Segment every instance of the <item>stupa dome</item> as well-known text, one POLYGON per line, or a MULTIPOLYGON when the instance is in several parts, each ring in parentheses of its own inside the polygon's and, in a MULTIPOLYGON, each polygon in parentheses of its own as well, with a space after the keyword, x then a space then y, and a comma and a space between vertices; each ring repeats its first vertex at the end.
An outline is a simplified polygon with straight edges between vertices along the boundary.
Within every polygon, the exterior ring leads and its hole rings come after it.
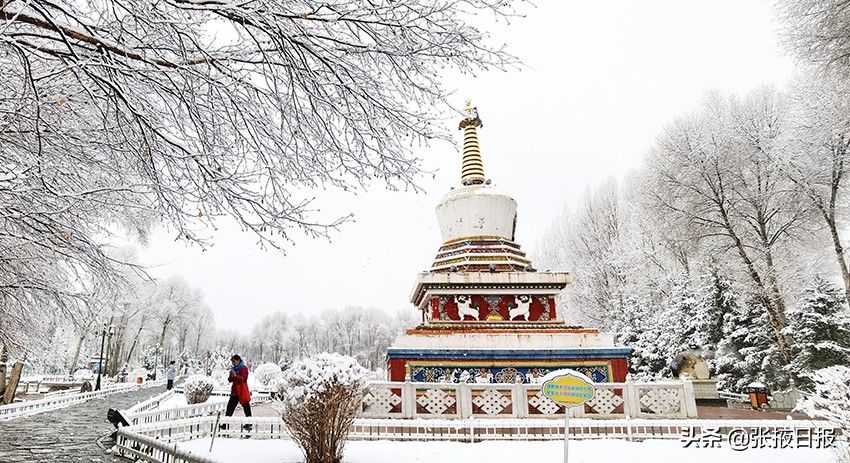
POLYGON ((486 179, 478 139, 477 128, 483 126, 476 109, 467 102, 466 117, 458 125, 464 132, 464 139, 461 172, 461 186, 453 189, 445 195, 435 208, 443 241, 431 268, 431 272, 472 271, 502 272, 507 271, 528 271, 532 264, 514 241, 517 213, 517 203, 510 195, 501 192, 486 179))
POLYGON ((501 192, 489 185, 477 184, 453 189, 445 195, 436 207, 436 212, 442 236, 443 242, 448 242, 460 239, 477 237, 498 238, 513 241, 515 232, 517 203, 512 197, 501 192))

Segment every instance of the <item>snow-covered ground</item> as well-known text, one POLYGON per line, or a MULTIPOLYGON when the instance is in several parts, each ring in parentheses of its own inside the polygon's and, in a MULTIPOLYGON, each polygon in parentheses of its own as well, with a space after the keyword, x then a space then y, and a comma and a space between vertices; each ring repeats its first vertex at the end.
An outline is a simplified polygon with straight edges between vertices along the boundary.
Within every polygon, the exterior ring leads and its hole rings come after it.
MULTIPOLYGON (((652 440, 637 442, 609 439, 570 441, 570 463, 655 463, 660 462, 716 463, 834 463, 838 460, 832 450, 794 449, 767 449, 735 451, 727 447, 718 449, 696 448, 683 448, 679 440, 652 440)), ((536 463, 563 463, 563 441, 490 441, 471 443, 432 441, 424 442, 376 441, 351 441, 346 444, 344 462, 349 463, 433 463, 443 461, 501 463, 514 463, 532 460, 536 463)), ((299 448, 290 440, 219 439, 215 440, 212 456, 221 462, 294 463, 304 461, 299 448)), ((210 438, 177 444, 180 448, 209 457, 210 438)))
MULTIPOLYGON (((180 393, 177 393, 161 402, 157 410, 163 410, 184 407, 188 405, 184 394, 180 393)), ((227 402, 230 397, 224 396, 210 396, 205 403, 227 402)))

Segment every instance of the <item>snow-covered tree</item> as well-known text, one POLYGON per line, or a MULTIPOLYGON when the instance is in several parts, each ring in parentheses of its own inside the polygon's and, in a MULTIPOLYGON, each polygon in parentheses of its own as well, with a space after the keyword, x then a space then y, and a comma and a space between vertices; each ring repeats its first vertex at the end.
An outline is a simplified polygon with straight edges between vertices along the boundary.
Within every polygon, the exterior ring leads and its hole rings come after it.
POLYGON ((253 373, 254 376, 261 385, 266 386, 272 385, 275 380, 280 377, 282 371, 279 365, 275 363, 264 363, 254 368, 253 373))
POLYGON ((612 328, 617 342, 632 349, 629 363, 630 371, 635 375, 636 379, 649 380, 661 375, 668 362, 666 349, 657 341, 662 327, 658 325, 653 308, 647 301, 633 295, 625 295, 613 301, 613 309, 615 316, 612 328))
POLYGON ((811 388, 811 381, 807 378, 811 372, 835 365, 850 365, 850 315, 848 315, 846 302, 841 291, 821 277, 816 277, 799 302, 789 313, 789 325, 786 329, 787 334, 794 338, 794 359, 787 367, 801 388, 811 388))
POLYGON ((622 275, 612 261, 616 250, 621 218, 619 212, 620 200, 617 181, 610 179, 597 188, 586 191, 577 210, 573 213, 565 212, 555 220, 536 251, 537 266, 544 269, 567 270, 563 266, 569 263, 571 273, 582 276, 571 287, 564 305, 571 310, 570 319, 576 321, 587 321, 597 325, 604 324, 608 318, 611 301, 617 292, 622 275))
POLYGON ((144 348, 141 353, 140 358, 141 367, 146 371, 149 378, 153 378, 157 372, 163 369, 164 367, 161 357, 162 353, 162 347, 158 345, 151 345, 144 348))
POLYGON ((775 389, 781 389, 788 385, 787 376, 782 374, 782 362, 772 332, 766 311, 758 306, 759 298, 753 297, 738 305, 724 315, 723 338, 718 345, 713 364, 719 388, 724 390, 739 391, 750 382, 759 381, 775 389))
MULTIPOLYGON (((833 366, 818 370, 811 375, 814 386, 813 392, 804 394, 802 402, 799 404, 799 408, 811 416, 825 419, 833 423, 845 433, 850 429, 850 367, 842 366, 833 366)), ((837 440, 838 462, 843 463, 850 463, 850 443, 846 438, 837 440)))
POLYGON ((356 415, 362 406, 362 401, 369 372, 360 366, 354 358, 337 354, 322 353, 296 362, 286 371, 277 383, 277 394, 283 420, 303 452, 307 463, 330 463, 342 461, 343 448, 349 431, 356 415))
POLYGON ((724 328, 726 315, 739 309, 739 290, 733 280, 722 274, 717 262, 711 262, 709 273, 703 277, 703 306, 706 312, 700 317, 701 327, 705 335, 703 350, 703 354, 711 359, 724 337, 724 328))
POLYGON ((850 73, 850 23, 850 7, 845 0, 778 0, 778 7, 784 26, 784 38, 787 46, 803 63, 809 63, 822 68, 833 69, 842 73, 850 73))
MULTIPOLYGON (((283 367, 291 362, 319 352, 334 352, 355 357, 364 366, 370 369, 375 369, 384 366, 386 349, 403 330, 414 326, 416 314, 415 310, 404 310, 394 314, 388 314, 383 310, 375 308, 348 307, 342 310, 326 310, 319 316, 307 316, 297 313, 290 314, 274 313, 256 323, 247 342, 249 346, 245 358, 254 362, 269 361, 276 362, 283 367)), ((225 339, 219 335, 219 343, 225 339)))
POLYGON ((441 83, 447 69, 463 72, 510 67, 516 62, 501 46, 492 44, 475 16, 487 12, 496 19, 514 16, 513 1, 491 0, 368 2, 345 0, 290 2, 263 0, 249 2, 176 0, 163 2, 116 0, 59 3, 45 0, 0 0, 0 230, 0 259, 0 341, 17 350, 33 335, 46 336, 36 322, 61 312, 72 318, 96 309, 90 298, 117 285, 116 270, 125 264, 105 254, 102 241, 119 227, 143 238, 155 223, 169 224, 178 240, 205 245, 216 218, 229 217, 264 244, 282 247, 296 229, 314 237, 326 235, 350 217, 317 217, 312 191, 329 187, 347 191, 365 188, 378 182, 391 188, 413 188, 421 167, 412 152, 418 144, 451 136, 441 122, 451 92, 441 83))
POLYGON ((804 194, 814 210, 811 217, 818 228, 824 228, 828 234, 827 242, 831 244, 844 285, 845 298, 850 301, 850 272, 842 241, 841 232, 850 217, 846 213, 849 205, 850 184, 850 80, 826 76, 811 75, 798 78, 792 85, 789 95, 790 113, 777 158, 782 169, 804 194))
POLYGON ((783 100, 776 90, 766 88, 753 92, 743 100, 711 94, 700 111, 672 124, 658 140, 648 159, 649 185, 654 207, 684 220, 695 232, 695 237, 733 254, 740 264, 740 272, 747 276, 761 301, 758 305, 765 310, 782 358, 787 364, 791 359, 790 343, 781 331, 786 327, 785 300, 779 278, 777 259, 781 246, 793 240, 806 212, 799 192, 769 157, 764 154, 776 152, 776 139, 782 127, 785 112, 783 100))

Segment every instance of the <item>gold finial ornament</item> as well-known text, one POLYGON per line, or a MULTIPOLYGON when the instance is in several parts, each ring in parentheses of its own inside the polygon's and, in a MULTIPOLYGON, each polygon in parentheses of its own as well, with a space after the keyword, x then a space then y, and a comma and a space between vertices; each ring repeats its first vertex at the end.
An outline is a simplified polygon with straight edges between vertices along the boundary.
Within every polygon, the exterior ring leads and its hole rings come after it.
POLYGON ((465 108, 466 116, 459 124, 459 129, 464 130, 464 136, 461 175, 461 180, 463 185, 468 185, 481 184, 485 182, 485 178, 477 133, 477 128, 483 125, 476 108, 472 106, 471 100, 467 99, 465 108))

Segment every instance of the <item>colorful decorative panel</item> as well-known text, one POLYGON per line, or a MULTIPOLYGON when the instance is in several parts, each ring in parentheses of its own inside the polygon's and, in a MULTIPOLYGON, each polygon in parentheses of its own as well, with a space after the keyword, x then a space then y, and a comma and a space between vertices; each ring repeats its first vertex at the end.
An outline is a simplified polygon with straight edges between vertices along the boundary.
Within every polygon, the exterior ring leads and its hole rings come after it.
POLYGON ((537 383, 544 376, 550 372, 562 368, 570 368, 586 375, 595 382, 611 382, 612 378, 610 365, 606 362, 576 364, 566 363, 555 365, 537 365, 481 366, 450 362, 443 362, 439 364, 431 364, 425 365, 413 363, 409 364, 411 381, 415 382, 468 383, 537 383))
POLYGON ((555 307, 554 298, 547 296, 525 295, 445 295, 433 297, 431 301, 431 320, 446 321, 547 321, 555 318, 555 307))

